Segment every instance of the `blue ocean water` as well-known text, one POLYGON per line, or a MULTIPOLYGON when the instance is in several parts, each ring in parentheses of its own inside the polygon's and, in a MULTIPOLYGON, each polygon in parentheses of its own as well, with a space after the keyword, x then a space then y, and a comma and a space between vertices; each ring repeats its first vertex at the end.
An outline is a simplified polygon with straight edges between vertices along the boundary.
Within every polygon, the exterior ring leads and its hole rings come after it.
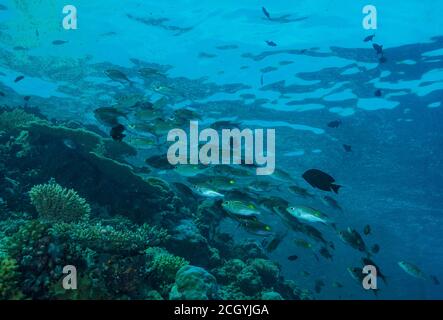
MULTIPOLYGON (((55 121, 74 121, 86 126, 93 125, 108 133, 109 127, 97 121, 93 110, 111 105, 123 94, 142 94, 153 101, 166 97, 168 111, 189 107, 201 116, 201 122, 209 126, 216 121, 230 121, 241 124, 242 128, 272 128, 276 130, 276 167, 291 175, 295 182, 317 197, 303 200, 286 189, 277 193, 291 203, 312 206, 331 216, 340 230, 351 227, 362 233, 365 225, 371 225, 371 235, 363 236, 369 247, 377 243, 381 249, 373 258, 386 276, 388 284, 379 281, 380 290, 377 295, 366 291, 349 274, 346 268, 359 265, 362 253, 342 242, 329 227, 318 227, 334 245, 333 259, 315 258, 294 245, 292 231, 268 258, 280 264, 285 278, 295 280, 301 287, 313 290, 315 281, 321 280, 327 284, 321 291, 312 293, 318 299, 442 299, 442 285, 408 275, 397 264, 404 260, 418 266, 427 275, 443 279, 443 211, 441 207, 443 196, 443 133, 441 129, 443 90, 443 29, 440 13, 443 9, 442 1, 332 1, 328 0, 308 1, 217 1, 173 0, 157 1, 117 1, 5 0, 0 3, 8 8, 0 11, 0 93, 0 104, 19 108, 36 107, 41 114, 55 121), (314 189, 301 178, 304 171, 315 167, 331 175, 342 186, 338 196, 314 189), (77 8, 78 30, 66 30, 62 28, 63 6, 71 4, 77 8), (362 8, 370 3, 377 8, 377 30, 364 30, 362 8), (141 65, 162 71, 160 84, 147 81, 137 72, 141 65), (102 73, 103 69, 118 69, 125 73, 132 84, 114 81, 102 73), (321 200, 327 194, 339 201, 342 211, 332 209, 321 200), (380 62, 372 43, 382 44, 386 62, 380 62), (339 128, 330 128, 327 124, 335 120, 341 120, 339 128), (286 257, 296 254, 299 258, 295 263, 286 257), (352 153, 343 150, 343 144, 352 146, 352 153), (373 34, 373 42, 364 42, 363 38, 373 34), (334 281, 341 282, 343 289, 331 286, 334 281), (271 20, 263 14, 262 6, 271 14, 271 20), (24 107, 22 96, 32 96, 24 107), (19 75, 26 76, 22 81, 13 82, 19 75), (54 40, 62 40, 67 42, 56 46, 54 40), (381 90, 381 97, 373 95, 377 89, 381 90), (273 41, 277 46, 269 46, 265 41, 273 41), (300 275, 304 271, 311 273, 308 277, 300 275)), ((242 231, 232 219, 224 219, 220 227, 239 241, 249 237, 260 243, 262 239, 242 231)), ((149 155, 140 146, 139 155, 127 160, 136 167, 149 155)), ((271 215, 265 219, 276 230, 286 230, 279 218, 271 215)), ((174 183, 175 176, 155 169, 153 175, 174 183)), ((272 195, 262 191, 255 197, 262 198, 272 195)), ((124 126, 130 126, 134 118, 126 118, 124 126)), ((131 134, 145 134, 134 129, 131 134)))

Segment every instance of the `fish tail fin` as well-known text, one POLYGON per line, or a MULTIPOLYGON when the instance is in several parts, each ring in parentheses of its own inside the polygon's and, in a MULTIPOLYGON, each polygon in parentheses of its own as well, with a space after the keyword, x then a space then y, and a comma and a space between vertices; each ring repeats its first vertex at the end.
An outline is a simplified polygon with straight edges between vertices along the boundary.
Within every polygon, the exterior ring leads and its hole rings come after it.
POLYGON ((333 184, 332 183, 331 188, 337 195, 338 193, 338 192, 341 187, 342 186, 338 185, 333 184))

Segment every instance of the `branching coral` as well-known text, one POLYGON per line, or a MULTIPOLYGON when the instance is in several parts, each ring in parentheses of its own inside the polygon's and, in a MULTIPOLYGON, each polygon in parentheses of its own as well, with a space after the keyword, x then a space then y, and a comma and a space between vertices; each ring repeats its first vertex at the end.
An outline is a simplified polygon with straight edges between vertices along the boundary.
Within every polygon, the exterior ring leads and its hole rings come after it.
POLYGON ((19 291, 18 286, 19 273, 18 268, 17 261, 7 257, 3 257, 5 258, 0 258, 0 300, 11 299, 19 299, 22 297, 22 293, 19 291))
POLYGON ((21 109, 14 109, 10 111, 5 111, 0 114, 0 126, 1 130, 9 130, 23 126, 40 119, 31 114, 27 113, 21 109))
POLYGON ((158 280, 165 283, 170 283, 174 282, 177 271, 182 267, 189 264, 189 262, 183 258, 169 253, 169 252, 164 249, 157 247, 151 247, 146 250, 146 254, 148 258, 149 262, 147 269, 148 269, 148 273, 155 277, 158 280))
POLYGON ((140 252, 144 250, 149 246, 153 246, 161 244, 169 238, 168 232, 164 229, 146 224, 133 229, 121 227, 119 228, 109 225, 104 225, 99 222, 92 224, 89 222, 67 223, 60 222, 53 225, 52 229, 52 233, 57 237, 75 242, 84 247, 89 247, 101 252, 140 252))
POLYGON ((61 221, 68 222, 77 221, 88 217, 91 210, 89 205, 86 200, 80 197, 77 192, 71 189, 67 189, 51 181, 49 184, 37 185, 32 188, 29 193, 31 199, 31 203, 35 206, 36 210, 41 218, 50 221, 61 221))

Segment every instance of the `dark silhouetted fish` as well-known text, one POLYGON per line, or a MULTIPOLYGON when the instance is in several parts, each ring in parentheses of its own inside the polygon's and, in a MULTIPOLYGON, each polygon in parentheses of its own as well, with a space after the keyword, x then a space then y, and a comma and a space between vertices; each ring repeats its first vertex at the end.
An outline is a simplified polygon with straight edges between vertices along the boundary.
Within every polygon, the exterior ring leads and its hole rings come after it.
POLYGON ((262 7, 262 11, 267 18, 270 19, 271 19, 270 15, 268 11, 265 7, 262 7))
POLYGON ((294 185, 293 186, 289 186, 288 189, 292 192, 305 198, 312 198, 315 196, 308 192, 309 191, 304 188, 294 185))
POLYGON ((369 235, 371 233, 371 229, 370 225, 366 225, 364 228, 363 232, 365 235, 369 235))
POLYGON ((377 272, 377 276, 378 276, 382 279, 385 284, 387 284, 387 280, 385 275, 383 274, 381 270, 374 261, 373 261, 369 258, 362 258, 362 262, 363 266, 370 265, 374 266, 376 268, 377 272))
POLYGON ((375 254, 377 254, 380 250, 380 246, 378 244, 374 244, 371 249, 371 252, 375 254))
POLYGON ((297 255, 292 255, 287 258, 289 261, 295 261, 299 258, 298 257, 297 255))
POLYGON ((324 203, 332 208, 342 211, 342 209, 338 202, 333 198, 329 196, 325 196, 324 195, 323 200, 324 203))
POLYGON ((373 47, 377 54, 383 55, 381 54, 383 54, 383 46, 381 45, 379 45, 375 43, 373 43, 373 47))
POLYGON ((110 132, 110 136, 111 136, 113 140, 118 141, 122 141, 123 139, 126 135, 124 134, 123 133, 125 129, 125 128, 123 125, 119 124, 112 128, 110 132))
POLYGON ((336 193, 338 193, 339 190, 341 186, 339 185, 334 184, 335 180, 333 177, 322 171, 317 169, 311 169, 307 171, 301 176, 313 187, 324 191, 332 191, 336 193))
POLYGON ((374 92, 374 96, 379 97, 381 97, 382 93, 380 89, 378 89, 374 92))
POLYGON ((60 40, 55 40, 51 43, 54 45, 62 45, 68 43, 68 41, 60 40))
POLYGON ((126 113, 123 112, 113 107, 102 107, 95 110, 94 109, 94 114, 97 119, 101 122, 108 125, 113 126, 117 125, 118 123, 118 118, 121 117, 126 117, 126 113))
POLYGON ((360 234, 355 230, 349 227, 347 229, 339 232, 339 235, 342 241, 358 251, 365 252, 367 253, 367 249, 365 244, 360 234))
POLYGON ((118 82, 122 83, 127 82, 131 84, 132 84, 132 81, 122 72, 118 70, 114 69, 109 69, 104 71, 105 75, 106 75, 111 79, 118 82))
POLYGON ((345 144, 343 144, 343 147, 346 152, 352 152, 352 146, 345 144))
POLYGON ((440 281, 439 280, 436 276, 432 275, 430 277, 432 281, 435 285, 440 285, 440 281))
POLYGON ((266 42, 268 46, 275 47, 278 45, 274 42, 269 40, 264 41, 266 42))
POLYGON ((29 101, 31 97, 29 96, 25 96, 24 99, 25 101, 29 101))
POLYGON ((333 256, 332 255, 326 247, 321 247, 319 251, 320 255, 327 259, 328 259, 332 260, 333 256))
POLYGON ((370 35, 364 38, 364 42, 374 41, 373 40, 373 39, 375 36, 375 34, 371 35, 370 35))
POLYGON ((24 79, 26 77, 22 76, 18 76, 14 81, 16 83, 24 79))
POLYGON ((315 282, 315 286, 314 288, 316 293, 318 294, 322 291, 322 287, 323 288, 325 284, 323 280, 318 280, 315 282))
POLYGON ((28 50, 28 49, 22 46, 15 46, 13 49, 13 50, 18 51, 24 51, 28 50))
POLYGON ((339 120, 336 120, 332 121, 327 124, 329 126, 327 127, 333 128, 337 128, 341 125, 341 121, 339 120))
POLYGON ((271 252, 275 251, 285 237, 287 233, 279 233, 281 234, 276 234, 271 237, 270 239, 265 239, 268 241, 263 242, 265 248, 267 252, 271 252))
POLYGON ((171 165, 168 160, 166 156, 162 154, 163 155, 154 155, 144 160, 150 166, 157 169, 161 169, 166 170, 173 169, 174 166, 171 165))

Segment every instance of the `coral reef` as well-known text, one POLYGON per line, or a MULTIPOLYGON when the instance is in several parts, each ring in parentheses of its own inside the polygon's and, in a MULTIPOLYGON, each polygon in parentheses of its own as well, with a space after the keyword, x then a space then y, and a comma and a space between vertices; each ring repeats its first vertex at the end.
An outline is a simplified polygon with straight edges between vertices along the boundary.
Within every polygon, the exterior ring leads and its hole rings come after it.
POLYGON ((169 297, 172 300, 199 300, 218 299, 218 287, 216 279, 212 274, 208 273, 205 269, 190 265, 188 265, 181 268, 177 273, 175 283, 171 290, 169 297))
POLYGON ((28 125, 29 123, 37 121, 38 119, 37 117, 31 114, 27 113, 21 109, 13 109, 11 110, 7 110, 0 113, 0 131, 6 131, 28 125))
POLYGON ((91 211, 90 207, 86 200, 80 197, 77 192, 71 189, 66 189, 53 181, 47 184, 34 186, 29 192, 31 203, 35 206, 40 218, 49 221, 58 221, 69 222, 82 220, 88 218, 91 211))
POLYGON ((189 264, 189 262, 183 258, 169 253, 168 251, 162 248, 158 247, 150 247, 145 251, 148 263, 147 264, 146 271, 150 281, 155 287, 160 288, 160 293, 167 296, 175 280, 177 272, 183 267, 189 264))
POLYGON ((0 117, 0 165, 0 212, 0 299, 310 299, 309 293, 301 289, 293 282, 284 280, 277 264, 269 260, 257 240, 236 241, 231 235, 220 231, 218 227, 225 216, 218 205, 202 205, 198 200, 179 193, 166 180, 140 174, 124 157, 134 154, 134 150, 123 143, 119 143, 71 123, 55 125, 23 110, 3 111, 0 117), (79 290, 67 291, 62 288, 63 267, 68 264, 77 266, 79 290))
POLYGON ((13 300, 22 298, 22 294, 19 289, 19 278, 20 276, 18 270, 18 266, 16 260, 9 258, 0 256, 0 300, 9 299, 13 300))

